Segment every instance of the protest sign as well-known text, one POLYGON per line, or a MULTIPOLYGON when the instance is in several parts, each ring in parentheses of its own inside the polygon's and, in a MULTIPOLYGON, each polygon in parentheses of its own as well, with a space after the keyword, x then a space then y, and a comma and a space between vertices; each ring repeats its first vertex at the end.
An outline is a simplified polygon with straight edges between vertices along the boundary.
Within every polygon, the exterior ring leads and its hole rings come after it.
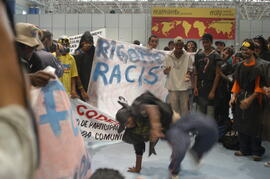
POLYGON ((31 93, 33 101, 32 100, 32 105, 37 117, 37 121, 39 134, 40 154, 40 165, 36 173, 35 179, 58 179, 62 178, 73 179, 89 178, 91 173, 90 172, 91 165, 89 157, 85 147, 83 139, 81 135, 71 108, 70 100, 63 86, 59 80, 52 80, 44 88, 33 89, 31 93))
POLYGON ((79 127, 80 127, 81 133, 84 138, 86 143, 91 142, 99 141, 114 142, 120 142, 122 139, 123 133, 119 134, 117 131, 119 126, 119 124, 109 116, 103 113, 98 109, 89 104, 82 101, 78 99, 71 99, 72 109, 76 117, 76 120, 79 127))
POLYGON ((116 112, 122 107, 117 102, 119 96, 123 96, 130 103, 137 97, 144 92, 148 90, 161 99, 165 100, 167 93, 167 89, 163 86, 165 85, 166 77, 163 73, 163 68, 162 68, 166 53, 165 51, 161 51, 123 42, 111 40, 100 37, 97 41, 96 49, 94 59, 88 91, 90 98, 89 103, 111 116, 115 116, 116 112))

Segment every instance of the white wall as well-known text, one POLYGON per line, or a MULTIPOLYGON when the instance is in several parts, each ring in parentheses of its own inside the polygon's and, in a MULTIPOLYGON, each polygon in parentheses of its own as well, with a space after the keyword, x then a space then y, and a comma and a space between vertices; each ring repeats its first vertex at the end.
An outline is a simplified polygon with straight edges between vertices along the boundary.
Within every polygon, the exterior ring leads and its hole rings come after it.
POLYGON ((15 14, 22 14, 24 10, 25 11, 28 12, 28 1, 26 0, 16 0, 15 4, 16 2, 15 10, 15 14))
MULTIPOLYGON (((100 28, 106 28, 107 39, 108 38, 121 41, 132 42, 135 40, 139 40, 144 46, 147 42, 147 38, 151 35, 151 14, 41 14, 39 15, 15 15, 15 22, 26 22, 35 24, 42 28, 50 30, 54 34, 54 38, 58 39, 57 38, 62 35, 74 35, 82 33, 86 30, 96 30, 100 28)), ((240 20, 239 27, 240 31, 235 33, 238 35, 239 42, 236 42, 239 44, 246 38, 251 38, 257 35, 263 35, 266 39, 270 34, 270 20, 240 20)), ((170 39, 160 39, 159 49, 163 49, 168 43, 170 39)), ((228 45, 233 45, 236 43, 234 41, 223 41, 228 45)), ((201 45, 199 40, 194 40, 199 44, 199 48, 201 45)))

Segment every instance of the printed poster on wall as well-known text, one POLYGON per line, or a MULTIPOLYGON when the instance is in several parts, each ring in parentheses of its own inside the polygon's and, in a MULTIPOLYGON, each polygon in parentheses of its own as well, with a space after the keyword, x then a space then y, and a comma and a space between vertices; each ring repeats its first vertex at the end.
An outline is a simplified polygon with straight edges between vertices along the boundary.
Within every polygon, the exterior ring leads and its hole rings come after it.
POLYGON ((236 14, 236 10, 233 8, 180 8, 158 7, 153 7, 152 10, 152 34, 156 35, 160 38, 174 38, 180 36, 186 39, 200 39, 204 33, 209 33, 213 35, 214 39, 233 40, 235 39, 236 14))
POLYGON ((163 63, 167 52, 153 49, 150 49, 136 45, 118 41, 102 38, 100 37, 97 41, 96 49, 94 59, 88 91, 90 98, 90 104, 91 104, 110 116, 114 117, 116 113, 122 106, 117 103, 119 96, 122 96, 131 104, 133 100, 141 94, 148 90, 164 101, 168 93, 165 87, 166 76, 163 73, 163 63))

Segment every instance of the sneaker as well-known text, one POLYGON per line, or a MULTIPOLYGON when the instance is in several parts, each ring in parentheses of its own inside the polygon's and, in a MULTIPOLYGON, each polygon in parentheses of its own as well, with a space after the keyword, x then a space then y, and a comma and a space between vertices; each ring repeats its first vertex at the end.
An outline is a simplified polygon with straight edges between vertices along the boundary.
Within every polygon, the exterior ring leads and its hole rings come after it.
POLYGON ((262 157, 261 156, 253 155, 252 157, 254 161, 261 161, 262 159, 262 157))
POLYGON ((270 161, 267 162, 266 163, 265 161, 264 166, 269 167, 270 167, 270 161))

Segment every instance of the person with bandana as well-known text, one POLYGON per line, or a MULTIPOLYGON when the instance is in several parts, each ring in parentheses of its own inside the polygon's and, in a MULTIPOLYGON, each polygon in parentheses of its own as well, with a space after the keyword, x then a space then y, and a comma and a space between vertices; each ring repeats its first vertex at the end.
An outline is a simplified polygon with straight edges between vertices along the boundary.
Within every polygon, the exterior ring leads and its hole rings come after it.
POLYGON ((95 49, 93 37, 89 31, 86 31, 82 36, 80 42, 79 41, 79 46, 75 51, 74 57, 76 62, 77 67, 79 76, 77 79, 77 91, 79 95, 80 95, 82 100, 87 101, 89 100, 89 97, 87 93, 89 83, 90 79, 93 61, 94 57, 95 49))
POLYGON ((238 132, 238 138, 240 145, 240 151, 235 152, 235 156, 252 156, 254 161, 260 161, 265 150, 261 145, 262 137, 262 116, 259 115, 262 114, 262 96, 263 90, 260 86, 261 75, 258 60, 255 55, 255 45, 252 39, 246 39, 242 44, 241 50, 244 61, 237 66, 235 73, 235 80, 232 89, 232 93, 233 93, 229 102, 230 106, 235 105, 235 127, 238 132))

